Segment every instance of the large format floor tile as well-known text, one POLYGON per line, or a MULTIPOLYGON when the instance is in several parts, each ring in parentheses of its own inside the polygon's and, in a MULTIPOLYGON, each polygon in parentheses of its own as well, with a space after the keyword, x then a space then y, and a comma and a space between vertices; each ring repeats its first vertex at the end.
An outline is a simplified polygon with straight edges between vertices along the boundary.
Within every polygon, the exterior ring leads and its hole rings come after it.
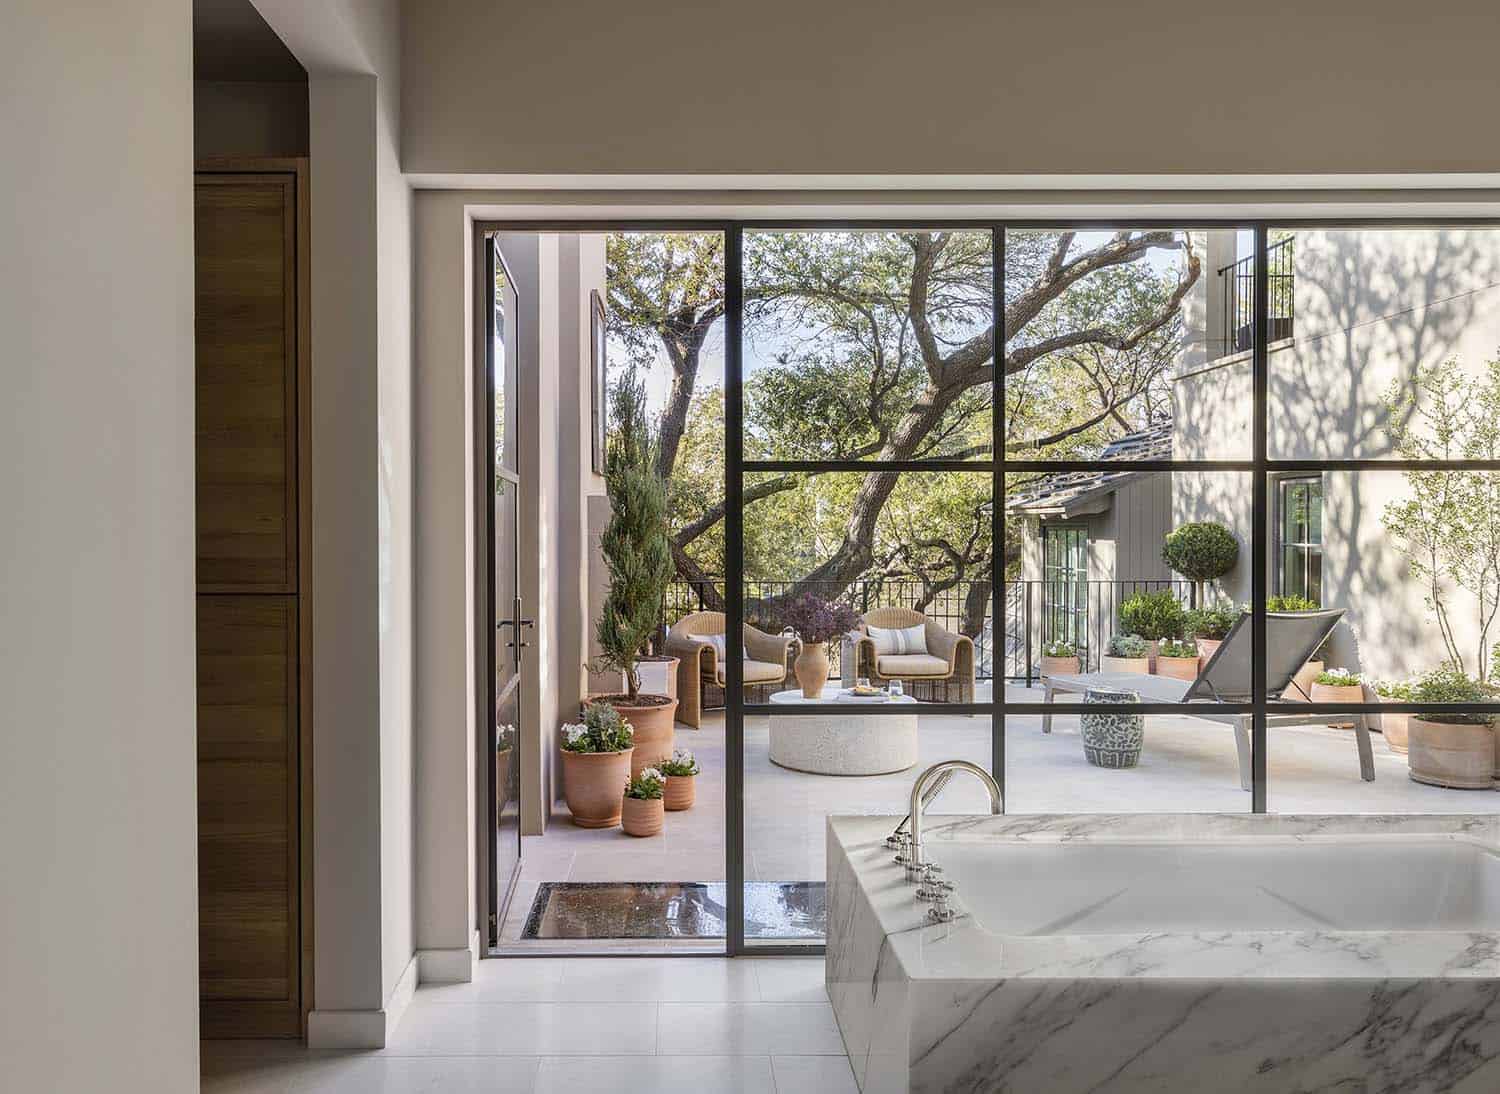
POLYGON ((748 962, 714 958, 683 958, 670 960, 622 957, 562 959, 566 967, 558 998, 583 1002, 727 1002, 760 1000, 756 969, 748 962))
POLYGON ((770 1057, 765 1056, 657 1056, 645 1058, 620 1057, 543 1059, 535 1088, 537 1094, 617 1094, 636 1091, 655 1094, 777 1094, 770 1057))
POLYGON ((432 1006, 420 999, 409 1008, 384 1052, 388 1055, 610 1055, 653 1054, 657 1045, 657 1014, 655 1008, 629 1003, 458 1003, 432 1006))
POLYGON ((668 1003, 660 1005, 659 1052, 669 1055, 696 1054, 840 1054, 845 1052, 830 1004, 778 1004, 768 1003, 682 1004, 668 1003))

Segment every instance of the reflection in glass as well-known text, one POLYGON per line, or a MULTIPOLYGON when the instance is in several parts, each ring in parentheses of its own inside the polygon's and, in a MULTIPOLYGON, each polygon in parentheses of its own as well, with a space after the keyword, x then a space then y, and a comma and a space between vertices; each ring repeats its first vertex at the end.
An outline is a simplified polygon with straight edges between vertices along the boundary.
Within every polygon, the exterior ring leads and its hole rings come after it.
POLYGON ((990 453, 994 331, 992 237, 985 231, 768 231, 746 233, 744 245, 745 322, 744 337, 746 459, 978 459, 990 453))

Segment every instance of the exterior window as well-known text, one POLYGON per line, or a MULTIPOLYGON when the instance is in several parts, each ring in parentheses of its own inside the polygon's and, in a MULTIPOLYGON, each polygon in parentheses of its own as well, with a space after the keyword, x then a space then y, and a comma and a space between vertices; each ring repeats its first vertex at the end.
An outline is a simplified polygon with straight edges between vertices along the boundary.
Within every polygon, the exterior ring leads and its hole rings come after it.
POLYGON ((1043 564, 1042 609, 1044 642, 1068 641, 1081 648, 1086 647, 1087 625, 1087 565, 1088 539, 1086 530, 1082 527, 1044 526, 1042 530, 1043 564))
POLYGON ((1283 479, 1279 485, 1279 590, 1283 595, 1304 597, 1321 607, 1323 547, 1323 484, 1321 478, 1283 479))

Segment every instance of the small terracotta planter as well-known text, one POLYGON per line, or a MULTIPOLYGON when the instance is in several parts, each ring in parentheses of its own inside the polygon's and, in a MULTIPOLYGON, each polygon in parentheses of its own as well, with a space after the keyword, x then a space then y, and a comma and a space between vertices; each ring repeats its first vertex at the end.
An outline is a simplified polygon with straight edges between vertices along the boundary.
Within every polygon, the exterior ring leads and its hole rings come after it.
POLYGON ((677 700, 666 696, 641 693, 633 705, 626 696, 615 694, 590 696, 585 704, 598 701, 608 702, 633 729, 633 753, 630 776, 671 757, 674 746, 674 722, 677 700))
POLYGON ((684 776, 666 775, 663 800, 665 811, 682 811, 691 808, 695 801, 695 793, 696 775, 684 776))
POLYGON ((1456 789, 1493 789, 1496 766, 1496 744, 1494 726, 1485 724, 1452 724, 1428 722, 1414 714, 1408 717, 1409 746, 1408 759, 1411 779, 1425 784, 1456 789))
POLYGON ((1078 674, 1080 670, 1080 660, 1077 656, 1069 657, 1052 657, 1044 655, 1040 659, 1040 671, 1043 676, 1078 674))
POLYGON ((1114 673, 1150 674, 1150 659, 1146 657, 1134 658, 1103 655, 1100 660, 1100 671, 1114 673))
POLYGON ((621 826, 626 834, 636 837, 648 837, 657 835, 662 831, 664 820, 664 798, 645 799, 622 797, 621 826))
POLYGON ((1166 677, 1190 681, 1197 679, 1199 662, 1197 656, 1187 657, 1169 657, 1158 654, 1155 665, 1155 674, 1166 677))
POLYGON ((1293 682, 1283 691, 1282 699, 1289 701, 1309 701, 1310 694, 1317 676, 1324 672, 1325 664, 1321 661, 1309 661, 1295 674, 1293 682))
POLYGON ((1201 667, 1207 663, 1222 644, 1223 639, 1200 638, 1195 639, 1201 667))
MULTIPOLYGON (((1330 685, 1314 682, 1311 686, 1311 701, 1318 703, 1359 703, 1364 701, 1363 685, 1330 685)), ((1353 728, 1354 721, 1334 721, 1327 723, 1334 728, 1353 728)))
POLYGON ((829 677, 830 667, 825 643, 813 643, 803 642, 793 664, 793 671, 805 698, 815 699, 820 697, 829 677))
POLYGON ((605 753, 580 753, 562 750, 565 798, 575 825, 586 828, 603 828, 616 826, 621 820, 621 804, 625 786, 631 774, 633 748, 617 752, 605 753))

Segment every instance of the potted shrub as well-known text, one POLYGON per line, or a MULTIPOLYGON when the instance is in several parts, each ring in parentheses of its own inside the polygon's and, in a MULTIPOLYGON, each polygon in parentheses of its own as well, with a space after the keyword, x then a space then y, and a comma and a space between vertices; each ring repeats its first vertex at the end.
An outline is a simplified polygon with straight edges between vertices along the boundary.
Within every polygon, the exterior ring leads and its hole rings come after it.
MULTIPOLYGON (((1462 789, 1491 789, 1497 768, 1493 716, 1485 713, 1458 712, 1454 713, 1412 713, 1408 720, 1408 760, 1411 779, 1425 784, 1462 789)), ((1451 665, 1446 665, 1422 676, 1413 687, 1413 701, 1425 703, 1473 703, 1493 701, 1493 689, 1451 665)))
MULTIPOLYGON (((1327 641, 1325 640, 1296 674, 1292 683, 1283 691, 1282 699, 1294 701, 1309 701, 1315 680, 1325 670, 1327 641)), ((1276 595, 1267 598, 1266 607, 1267 612, 1292 612, 1315 611, 1319 606, 1305 597, 1291 595, 1276 595)))
POLYGON ((665 781, 661 771, 654 767, 647 767, 626 781, 622 805, 621 826, 626 834, 635 837, 648 837, 657 835, 662 831, 664 819, 664 793, 665 781))
POLYGON ((605 701, 587 705, 581 723, 563 725, 562 730, 562 750, 565 799, 575 824, 585 828, 614 827, 621 820, 621 788, 631 776, 633 730, 614 707, 605 701))
MULTIPOLYGON (((1358 703, 1364 701, 1363 683, 1359 675, 1342 668, 1332 668, 1320 672, 1313 680, 1310 696, 1311 701, 1322 703, 1358 703)), ((1329 724, 1337 728, 1353 728, 1353 722, 1330 722, 1329 724)))
POLYGON ((1188 611, 1185 617, 1185 630, 1188 637, 1194 640, 1200 660, 1205 665, 1217 650, 1241 614, 1240 609, 1232 605, 1215 605, 1188 611))
POLYGON ((1077 674, 1080 670, 1080 661, 1077 648, 1074 644, 1064 641, 1056 641, 1043 646, 1040 664, 1041 675, 1046 676, 1065 674, 1077 674))
POLYGON ((674 569, 669 539, 666 485, 656 471, 657 443, 647 424, 644 386, 632 372, 627 373, 613 393, 612 408, 616 429, 609 442, 604 480, 612 514, 601 538, 601 551, 609 573, 609 591, 595 629, 601 654, 592 670, 621 672, 625 681, 626 692, 589 697, 610 703, 634 730, 633 773, 671 755, 676 700, 667 695, 642 692, 637 658, 645 654, 659 623, 661 606, 674 569))
POLYGON ((1154 672, 1157 642, 1162 639, 1182 637, 1185 620, 1184 608, 1172 590, 1135 593, 1120 604, 1119 621, 1124 632, 1143 637, 1150 645, 1148 657, 1154 672))
POLYGON ((1196 645, 1187 641, 1176 639, 1166 639, 1159 644, 1154 671, 1157 675, 1190 681, 1196 679, 1198 672, 1198 651, 1196 645))
POLYGON ((1180 525, 1164 538, 1161 556, 1168 567, 1194 583, 1195 588, 1194 603, 1205 603, 1205 584, 1228 574, 1237 563, 1239 546, 1235 535, 1224 525, 1212 522, 1193 522, 1180 525))
POLYGON ((794 630, 800 640, 800 648, 793 664, 793 670, 805 698, 813 699, 821 697, 830 669, 826 646, 828 642, 858 628, 861 623, 859 615, 849 606, 840 602, 826 600, 812 593, 805 593, 786 607, 782 614, 786 624, 794 630))
MULTIPOLYGON (((1393 753, 1406 754, 1408 750, 1408 723, 1410 715, 1404 712, 1383 712, 1380 716, 1381 732, 1387 746, 1393 753)), ((1379 681, 1374 684, 1374 690, 1381 701, 1390 703, 1413 702, 1414 685, 1407 681, 1379 681)))
POLYGON ((1115 634, 1109 641, 1106 654, 1101 657, 1100 671, 1105 672, 1146 674, 1150 671, 1150 644, 1143 638, 1134 634, 1115 634))
POLYGON ((688 809, 694 804, 696 776, 701 769, 692 752, 685 750, 674 750, 672 756, 657 767, 665 777, 665 786, 663 795, 664 807, 667 811, 680 811, 688 809))

